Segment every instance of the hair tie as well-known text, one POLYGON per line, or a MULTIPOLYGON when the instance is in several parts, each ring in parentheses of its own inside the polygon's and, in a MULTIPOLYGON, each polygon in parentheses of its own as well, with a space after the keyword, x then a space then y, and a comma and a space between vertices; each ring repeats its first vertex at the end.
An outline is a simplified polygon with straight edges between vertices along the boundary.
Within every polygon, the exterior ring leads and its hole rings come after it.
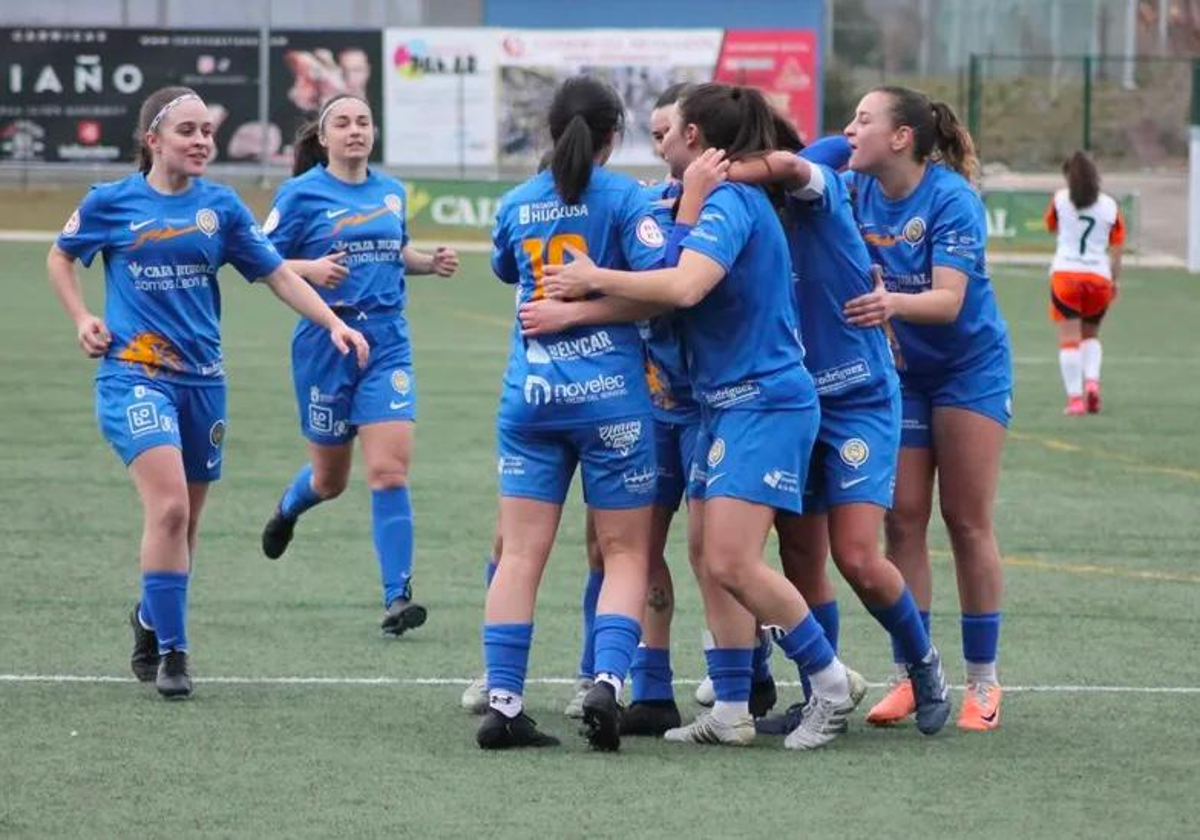
POLYGON ((149 123, 147 130, 149 132, 154 132, 158 126, 169 112, 171 110, 182 102, 189 99, 201 99, 196 93, 190 91, 176 97, 165 104, 161 107, 149 123))

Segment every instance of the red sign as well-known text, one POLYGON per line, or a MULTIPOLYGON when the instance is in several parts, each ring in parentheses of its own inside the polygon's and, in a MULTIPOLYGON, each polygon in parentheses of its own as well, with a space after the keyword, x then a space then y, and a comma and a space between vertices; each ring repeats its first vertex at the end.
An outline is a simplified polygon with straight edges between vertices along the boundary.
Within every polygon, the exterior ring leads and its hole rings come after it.
POLYGON ((728 30, 725 34, 713 81, 758 87, 777 108, 791 119, 807 143, 817 138, 817 36, 813 30, 728 30))

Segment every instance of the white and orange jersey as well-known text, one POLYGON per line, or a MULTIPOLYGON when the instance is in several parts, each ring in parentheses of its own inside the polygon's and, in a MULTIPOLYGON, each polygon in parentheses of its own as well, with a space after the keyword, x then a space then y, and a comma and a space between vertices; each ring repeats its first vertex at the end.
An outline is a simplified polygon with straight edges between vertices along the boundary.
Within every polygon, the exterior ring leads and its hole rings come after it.
POLYGON ((1057 247, 1051 268, 1052 273, 1065 272, 1088 273, 1111 279, 1112 275, 1108 247, 1124 245, 1126 231, 1125 222, 1116 201, 1106 193, 1101 193, 1095 203, 1088 208, 1078 209, 1072 203, 1067 188, 1062 188, 1056 192, 1046 212, 1045 219, 1048 230, 1057 234, 1057 247))

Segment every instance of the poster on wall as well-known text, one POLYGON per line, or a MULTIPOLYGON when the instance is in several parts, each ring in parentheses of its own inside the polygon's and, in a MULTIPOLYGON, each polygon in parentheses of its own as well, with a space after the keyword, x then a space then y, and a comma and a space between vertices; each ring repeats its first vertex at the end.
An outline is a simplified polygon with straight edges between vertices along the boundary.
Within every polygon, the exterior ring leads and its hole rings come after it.
POLYGON ((496 162, 496 58, 500 43, 495 30, 440 28, 390 29, 385 32, 383 49, 386 79, 383 90, 388 118, 385 148, 386 159, 390 164, 425 166, 494 166, 496 162))
POLYGON ((818 78, 817 34, 810 30, 729 30, 725 35, 713 79, 719 82, 757 87, 763 92, 776 108, 789 117, 807 143, 817 138, 818 126, 817 93, 818 78))

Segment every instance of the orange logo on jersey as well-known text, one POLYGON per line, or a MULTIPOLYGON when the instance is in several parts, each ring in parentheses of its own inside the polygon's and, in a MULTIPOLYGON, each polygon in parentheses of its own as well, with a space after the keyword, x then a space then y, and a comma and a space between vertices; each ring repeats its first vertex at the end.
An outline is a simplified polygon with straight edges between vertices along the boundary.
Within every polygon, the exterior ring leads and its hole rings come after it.
POLYGON ((344 217, 334 224, 332 234, 335 236, 346 227, 358 226, 366 223, 390 211, 385 205, 369 213, 361 214, 356 214, 344 217))
POLYGON ((864 233, 863 238, 867 244, 883 247, 890 247, 898 243, 901 239, 894 235, 870 233, 864 233))
POLYGON ((198 227, 195 225, 182 228, 174 228, 170 226, 160 229, 149 229, 139 234, 131 247, 131 250, 136 249, 148 242, 154 242, 167 240, 183 236, 198 231, 198 227))
POLYGON ((676 406, 676 402, 673 398, 661 370, 653 361, 647 359, 645 363, 645 374, 646 380, 653 404, 664 409, 671 409, 676 406))
POLYGON ((117 355, 119 360, 142 365, 146 375, 154 376, 163 368, 179 371, 183 371, 183 363, 176 349, 164 336, 151 332, 143 332, 134 336, 117 355))

